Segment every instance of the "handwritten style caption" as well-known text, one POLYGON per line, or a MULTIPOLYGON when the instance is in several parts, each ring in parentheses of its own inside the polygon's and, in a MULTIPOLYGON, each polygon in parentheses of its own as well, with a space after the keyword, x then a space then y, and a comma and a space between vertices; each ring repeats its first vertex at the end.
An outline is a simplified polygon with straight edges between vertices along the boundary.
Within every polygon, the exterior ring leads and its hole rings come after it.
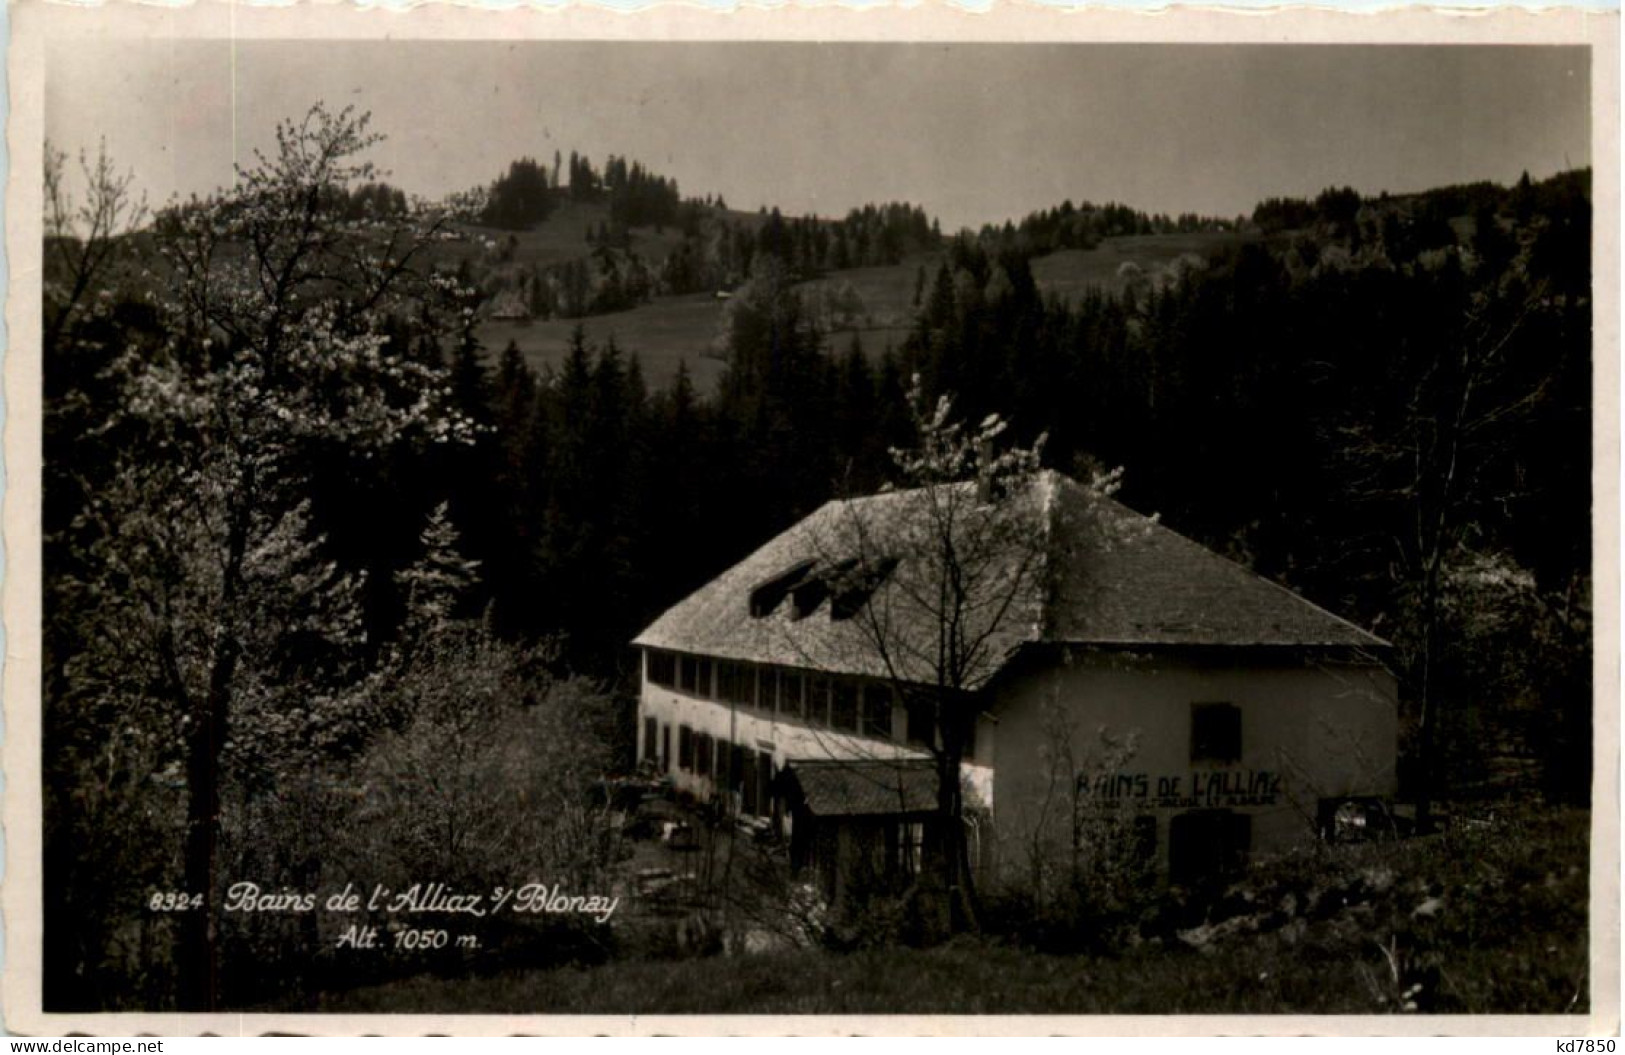
MULTIPOLYGON (((581 915, 606 925, 620 906, 619 896, 571 894, 560 884, 533 882, 512 887, 496 886, 487 891, 459 891, 443 883, 414 883, 399 891, 377 883, 365 894, 352 883, 324 898, 317 892, 290 890, 267 891, 255 882, 243 881, 230 884, 221 908, 225 914, 299 914, 316 912, 318 907, 331 914, 380 913, 394 918, 422 915, 451 915, 482 919, 504 913, 518 916, 581 915)), ((439 929, 392 929, 394 947, 411 950, 443 948, 452 943, 465 948, 478 947, 474 935, 454 935, 439 929)), ((203 895, 166 891, 152 894, 148 908, 153 911, 176 912, 200 910, 204 903, 203 895)), ((356 924, 340 934, 336 946, 371 950, 382 947, 379 927, 356 924)))

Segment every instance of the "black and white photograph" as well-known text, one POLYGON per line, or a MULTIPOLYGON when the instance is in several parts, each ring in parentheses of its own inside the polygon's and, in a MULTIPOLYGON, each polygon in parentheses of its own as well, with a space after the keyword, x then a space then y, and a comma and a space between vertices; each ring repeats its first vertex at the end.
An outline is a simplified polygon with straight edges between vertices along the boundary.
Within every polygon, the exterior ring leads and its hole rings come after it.
POLYGON ((1593 212, 1618 189, 1593 183, 1596 63, 1618 61, 1612 43, 999 39, 486 39, 74 33, 41 39, 38 154, 13 149, 13 178, 35 181, 38 268, 8 368, 37 389, 38 482, 33 560, 37 649, 7 648, 35 665, 33 710, 37 770, 5 774, 38 798, 38 861, 18 869, 38 907, 28 963, 44 1016, 230 1014, 324 1016, 1266 1016, 1357 1016, 1381 1030, 1471 1031, 1475 1016, 1617 1016, 1617 940, 1596 944, 1598 875, 1617 898, 1617 848, 1596 842, 1595 794, 1616 795, 1617 671, 1598 682, 1596 619, 1617 616, 1613 477, 1593 438, 1612 424, 1617 328, 1599 340, 1593 212))

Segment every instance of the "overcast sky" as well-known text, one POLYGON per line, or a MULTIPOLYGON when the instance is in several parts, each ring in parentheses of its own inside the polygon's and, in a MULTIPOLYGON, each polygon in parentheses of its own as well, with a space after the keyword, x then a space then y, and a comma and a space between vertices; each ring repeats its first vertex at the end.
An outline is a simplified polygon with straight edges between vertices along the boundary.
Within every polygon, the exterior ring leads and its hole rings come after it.
POLYGON ((513 157, 579 150, 598 163, 615 152, 677 179, 685 195, 723 194, 731 206, 838 215, 866 201, 918 202, 950 228, 1015 217, 1065 200, 1120 201, 1148 211, 1236 215, 1266 196, 1314 194, 1328 185, 1351 185, 1363 192, 1404 191, 1479 179, 1511 182, 1525 169, 1536 178, 1589 162, 1588 53, 1582 48, 1209 45, 665 44, 378 42, 54 42, 47 54, 46 132, 54 144, 76 151, 104 138, 119 167, 132 168, 153 202, 230 183, 233 162, 269 145, 276 120, 301 114, 316 100, 368 109, 387 141, 374 156, 404 190, 430 196, 489 182, 513 157))

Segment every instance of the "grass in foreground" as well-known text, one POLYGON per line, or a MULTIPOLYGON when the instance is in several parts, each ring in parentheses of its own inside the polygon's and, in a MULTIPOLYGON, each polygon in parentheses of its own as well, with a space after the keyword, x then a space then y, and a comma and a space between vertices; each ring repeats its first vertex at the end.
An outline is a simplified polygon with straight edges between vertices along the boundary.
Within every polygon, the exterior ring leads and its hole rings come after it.
POLYGON ((1003 938, 962 938, 932 949, 874 948, 845 953, 809 950, 690 960, 625 960, 594 968, 564 968, 455 979, 424 976, 323 997, 322 1011, 628 1014, 1151 1014, 1582 1013, 1588 1009, 1587 885, 1589 814, 1548 810, 1404 843, 1323 849, 1266 863, 1208 908, 1208 936, 1197 950, 1178 938, 1150 940, 1115 955, 1048 955, 1003 938))
MULTIPOLYGON (((1387 969, 1375 951, 1361 958, 1304 957, 1290 947, 1246 948, 1214 955, 1183 951, 1134 952, 1117 958, 1042 955, 986 940, 963 939, 931 950, 877 949, 845 954, 819 952, 779 953, 688 962, 624 962, 593 969, 569 969, 452 981, 423 977, 324 999, 322 1011, 407 1012, 446 1008, 468 1013, 675 1014, 1248 1014, 1271 1013, 1368 1014, 1402 1010, 1399 1003, 1378 1004, 1371 985, 1387 969)), ((1463 954, 1453 967, 1491 995, 1521 991, 1525 980, 1503 950, 1463 954)), ((1530 1012, 1583 1011, 1585 999, 1558 992, 1551 1004, 1516 1008, 1530 1012)))

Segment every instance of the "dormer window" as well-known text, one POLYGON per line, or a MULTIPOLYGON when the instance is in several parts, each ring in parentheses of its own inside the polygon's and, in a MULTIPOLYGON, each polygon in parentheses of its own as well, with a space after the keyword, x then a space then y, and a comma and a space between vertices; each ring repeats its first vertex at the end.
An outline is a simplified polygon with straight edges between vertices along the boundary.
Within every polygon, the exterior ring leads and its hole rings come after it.
POLYGON ((875 592, 895 570, 899 562, 894 556, 856 566, 833 587, 830 615, 832 620, 848 619, 858 614, 869 601, 875 592))
POLYGON ((816 577, 800 584, 791 591, 791 602, 790 617, 794 620, 804 619, 820 606, 829 593, 828 581, 821 577, 816 577))
POLYGON ((831 620, 845 620, 856 616, 869 601, 878 587, 892 574, 900 561, 893 556, 876 560, 849 558, 831 563, 822 563, 811 559, 798 562, 752 588, 747 601, 752 618, 767 618, 788 598, 790 602, 789 617, 793 620, 801 620, 814 613, 828 600, 831 620))
POLYGON ((764 618, 770 615, 784 599, 815 567, 816 562, 810 559, 797 563, 753 588, 749 598, 750 615, 755 618, 764 618))
POLYGON ((803 619, 815 612, 835 590, 838 584, 843 583, 859 563, 856 558, 850 558, 808 573, 790 590, 791 604, 790 617, 795 620, 803 619))

